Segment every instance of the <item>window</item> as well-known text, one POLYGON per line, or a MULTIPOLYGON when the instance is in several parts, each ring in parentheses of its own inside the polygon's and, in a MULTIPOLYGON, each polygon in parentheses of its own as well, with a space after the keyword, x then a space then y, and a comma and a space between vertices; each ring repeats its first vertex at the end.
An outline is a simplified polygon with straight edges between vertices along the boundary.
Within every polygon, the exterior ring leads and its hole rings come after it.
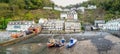
POLYGON ((20 28, 20 26, 19 25, 15 25, 14 28, 20 28))

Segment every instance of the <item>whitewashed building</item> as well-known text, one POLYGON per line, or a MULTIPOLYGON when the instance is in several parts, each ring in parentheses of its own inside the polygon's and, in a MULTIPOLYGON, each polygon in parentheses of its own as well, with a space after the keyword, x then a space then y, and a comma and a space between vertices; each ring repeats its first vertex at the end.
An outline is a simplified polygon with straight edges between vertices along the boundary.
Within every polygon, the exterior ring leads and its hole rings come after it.
POLYGON ((54 10, 61 11, 63 11, 63 9, 59 7, 54 7, 54 10))
POLYGON ((120 30, 120 17, 119 19, 108 21, 103 27, 104 30, 120 30))
POLYGON ((49 20, 41 18, 39 20, 39 24, 42 24, 47 22, 49 20))
POLYGON ((60 18, 63 19, 67 19, 67 13, 66 12, 62 12, 60 15, 60 18))
POLYGON ((81 30, 81 26, 80 22, 70 21, 66 21, 65 24, 65 32, 80 32, 81 30))
POLYGON ((62 9, 62 11, 70 11, 70 9, 62 9))
POLYGON ((105 24, 105 20, 95 20, 94 22, 94 26, 98 28, 102 29, 104 24, 105 24))
POLYGON ((75 10, 71 10, 71 11, 64 12, 60 14, 60 18, 62 19, 73 20, 77 20, 78 19, 78 15, 76 11, 75 10))
POLYGON ((50 7, 43 7, 43 9, 53 10, 52 9, 54 8, 50 7))
POLYGON ((51 19, 46 22, 42 24, 42 25, 43 30, 47 31, 45 30, 52 31, 59 31, 72 32, 80 32, 81 30, 81 25, 79 21, 70 21, 72 20, 68 21, 55 19, 51 19))
POLYGON ((85 12, 85 7, 79 7, 76 9, 81 11, 81 13, 83 13, 85 12))
POLYGON ((43 30, 47 30, 51 31, 56 30, 57 31, 65 29, 64 28, 64 20, 51 19, 46 22, 42 24, 42 26, 43 30))
POLYGON ((28 30, 28 28, 34 24, 36 23, 33 21, 12 21, 8 23, 6 30, 9 31, 24 31, 28 30))
POLYGON ((98 6, 92 5, 88 5, 87 9, 96 9, 97 7, 98 6))

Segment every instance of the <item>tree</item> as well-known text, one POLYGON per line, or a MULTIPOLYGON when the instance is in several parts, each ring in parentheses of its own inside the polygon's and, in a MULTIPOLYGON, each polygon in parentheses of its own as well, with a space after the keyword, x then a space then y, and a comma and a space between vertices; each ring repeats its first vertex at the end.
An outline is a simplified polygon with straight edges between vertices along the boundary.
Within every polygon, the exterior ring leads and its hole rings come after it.
POLYGON ((5 29, 6 28, 9 21, 11 21, 11 19, 9 18, 2 18, 4 17, 0 18, 0 29, 5 29))

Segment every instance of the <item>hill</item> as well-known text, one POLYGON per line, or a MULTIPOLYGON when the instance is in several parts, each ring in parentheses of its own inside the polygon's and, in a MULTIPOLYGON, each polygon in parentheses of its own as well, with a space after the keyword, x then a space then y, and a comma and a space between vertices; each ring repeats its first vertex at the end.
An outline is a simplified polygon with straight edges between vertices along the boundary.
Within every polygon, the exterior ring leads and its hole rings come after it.
POLYGON ((0 29, 5 29, 8 22, 12 20, 35 20, 37 22, 39 18, 59 18, 58 14, 59 16, 59 11, 51 10, 44 10, 43 7, 48 6, 54 8, 54 3, 49 0, 0 0, 0 11, 1 9, 0 14, 0 29))
POLYGON ((87 4, 85 5, 89 4, 90 5, 96 5, 97 7, 102 9, 105 10, 105 14, 104 19, 107 21, 112 19, 119 18, 120 16, 120 9, 119 11, 120 7, 120 0, 102 0, 104 1, 100 0, 89 0, 89 1, 82 4, 83 5, 87 4))
MULTIPOLYGON (((90 22, 90 23, 97 19, 104 19, 106 21, 113 19, 120 18, 120 9, 119 11, 120 7, 120 0, 89 0, 89 1, 74 5, 67 6, 66 8, 70 8, 74 7, 77 8, 83 6, 81 7, 86 7, 87 9, 88 5, 93 5, 97 6, 97 9, 90 10, 86 9, 84 14, 79 14, 80 21, 81 20, 86 22, 90 22)), ((79 11, 78 10, 78 12, 79 12, 79 11)))

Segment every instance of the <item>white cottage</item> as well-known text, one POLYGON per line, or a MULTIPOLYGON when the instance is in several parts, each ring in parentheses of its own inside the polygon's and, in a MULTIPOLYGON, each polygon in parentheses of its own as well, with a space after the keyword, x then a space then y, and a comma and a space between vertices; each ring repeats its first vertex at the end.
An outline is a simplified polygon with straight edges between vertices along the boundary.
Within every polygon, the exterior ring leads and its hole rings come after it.
POLYGON ((120 30, 120 17, 119 19, 108 21, 103 27, 104 30, 120 30))
POLYGON ((77 10, 81 11, 82 15, 85 11, 85 7, 78 7, 77 10))
POLYGON ((42 24, 47 22, 49 20, 40 18, 39 20, 39 24, 42 24))
POLYGON ((64 20, 51 19, 47 21, 48 22, 43 23, 42 28, 43 26, 43 30, 48 30, 50 31, 57 30, 55 31, 62 30, 64 29, 64 20))
POLYGON ((105 20, 95 20, 94 22, 94 26, 98 28, 102 29, 104 24, 105 24, 105 20))
POLYGON ((65 32, 80 32, 81 30, 81 23, 73 21, 66 21, 65 24, 65 32))
POLYGON ((24 31, 28 30, 28 28, 34 24, 36 23, 33 21, 12 21, 8 23, 6 30, 9 31, 24 31))
POLYGON ((92 5, 88 5, 87 9, 96 9, 97 7, 98 6, 92 5))
POLYGON ((75 10, 71 10, 71 11, 64 12, 60 14, 61 19, 73 20, 77 20, 78 19, 78 15, 76 11, 75 10))

